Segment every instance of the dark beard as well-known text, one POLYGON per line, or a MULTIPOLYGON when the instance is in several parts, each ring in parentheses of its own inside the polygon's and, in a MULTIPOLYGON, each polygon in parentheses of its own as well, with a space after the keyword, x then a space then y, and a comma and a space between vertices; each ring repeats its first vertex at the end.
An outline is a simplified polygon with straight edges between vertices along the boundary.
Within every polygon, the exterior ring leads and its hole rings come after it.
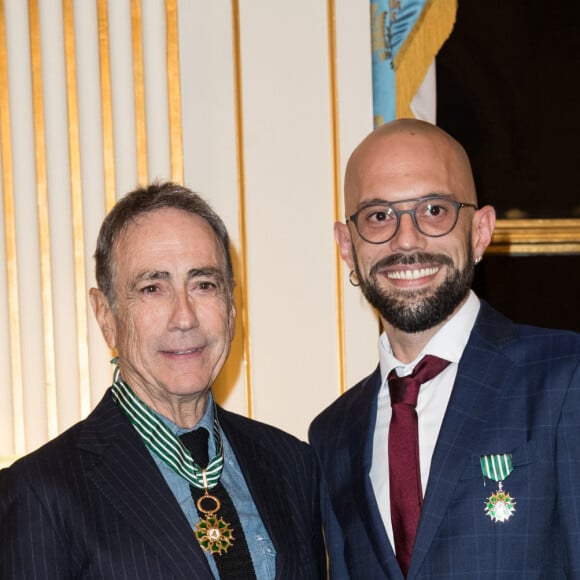
POLYGON ((465 268, 457 270, 449 257, 437 254, 415 254, 411 255, 397 254, 391 255, 375 264, 369 274, 369 280, 363 279, 358 267, 358 261, 355 254, 355 270, 359 279, 362 292, 368 301, 389 324, 407 333, 417 333, 433 328, 448 318, 466 297, 472 285, 474 272, 472 247, 468 244, 465 268), (378 286, 376 275, 381 268, 396 264, 412 265, 418 263, 434 263, 448 266, 448 273, 442 284, 433 291, 429 289, 414 291, 399 292, 388 294, 378 286))

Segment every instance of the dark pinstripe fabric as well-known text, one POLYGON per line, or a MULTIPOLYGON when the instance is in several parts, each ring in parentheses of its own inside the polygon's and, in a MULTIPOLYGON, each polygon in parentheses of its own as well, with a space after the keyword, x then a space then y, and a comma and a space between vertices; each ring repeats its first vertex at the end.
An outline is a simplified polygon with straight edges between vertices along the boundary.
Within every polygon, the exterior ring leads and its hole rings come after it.
MULTIPOLYGON (((515 325, 484 303, 458 369, 458 374, 433 457, 418 533, 408 578, 429 579, 510 579, 514 580, 580 578, 580 334, 515 325), (479 464, 480 455, 512 452, 514 470, 503 485, 517 502, 515 515, 505 523, 494 523, 484 514, 484 502, 498 486, 492 482, 485 485, 479 464)), ((380 374, 378 369, 318 416, 311 426, 310 439, 323 467, 324 483, 330 490, 330 503, 323 508, 333 578, 374 579, 403 579, 378 512, 369 476, 380 374)))
MULTIPOLYGON (((135 431, 107 394, 91 415, 59 437, 0 473, 0 580, 61 580, 74 578, 108 580, 184 580, 212 578, 211 572, 186 520, 157 467, 135 431)), ((220 422, 235 452, 259 511, 277 551, 277 579, 312 579, 324 577, 324 555, 320 523, 317 468, 310 447, 279 430, 219 409, 220 422)))

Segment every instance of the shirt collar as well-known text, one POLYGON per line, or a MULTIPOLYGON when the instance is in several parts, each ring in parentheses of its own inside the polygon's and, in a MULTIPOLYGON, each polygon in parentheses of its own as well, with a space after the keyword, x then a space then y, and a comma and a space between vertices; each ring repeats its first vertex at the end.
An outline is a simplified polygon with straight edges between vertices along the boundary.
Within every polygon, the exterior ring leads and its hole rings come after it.
POLYGON ((215 408, 213 395, 210 389, 206 405, 206 409, 203 416, 197 424, 191 429, 184 428, 180 427, 171 420, 153 410, 153 411, 158 417, 171 431, 177 437, 189 431, 202 427, 206 429, 209 432, 208 451, 211 458, 215 453, 216 445, 213 426, 215 419, 215 408))
POLYGON ((475 293, 471 290, 467 299, 459 309, 437 332, 430 340, 415 360, 408 364, 404 364, 395 357, 385 332, 379 336, 379 352, 381 375, 383 382, 391 370, 397 368, 402 376, 409 374, 420 360, 427 354, 434 355, 454 363, 458 363, 463 353, 478 314, 480 306, 480 302, 475 293))

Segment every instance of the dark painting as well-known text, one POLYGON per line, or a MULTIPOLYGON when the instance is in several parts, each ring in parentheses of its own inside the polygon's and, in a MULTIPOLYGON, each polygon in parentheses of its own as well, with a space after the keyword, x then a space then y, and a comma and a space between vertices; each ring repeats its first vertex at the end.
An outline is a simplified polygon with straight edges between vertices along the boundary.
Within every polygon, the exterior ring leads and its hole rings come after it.
MULTIPOLYGON (((489 0, 485 2, 459 0, 457 19, 453 32, 437 57, 437 123, 464 144, 472 162, 480 203, 494 205, 500 219, 580 219, 579 171, 580 167, 580 0, 489 0)), ((572 253, 571 254, 487 255, 477 269, 475 287, 478 294, 516 321, 580 331, 580 255, 572 253)))
POLYGON ((472 160, 480 199, 495 206, 499 217, 546 218, 580 218, 580 199, 578 173, 580 166, 580 3, 576 0, 489 0, 482 2, 471 0, 459 0, 456 26, 437 57, 438 123, 464 144, 472 160))

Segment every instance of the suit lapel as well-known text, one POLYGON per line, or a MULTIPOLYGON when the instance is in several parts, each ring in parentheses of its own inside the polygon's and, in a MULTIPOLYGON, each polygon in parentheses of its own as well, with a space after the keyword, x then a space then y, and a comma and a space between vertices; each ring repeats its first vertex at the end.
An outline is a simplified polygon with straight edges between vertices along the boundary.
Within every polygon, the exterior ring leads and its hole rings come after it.
POLYGON ((282 475, 287 470, 280 465, 280 460, 276 455, 253 438, 232 419, 232 415, 218 407, 218 414, 221 425, 232 447, 261 519, 276 550, 276 566, 277 572, 281 567, 284 554, 294 554, 298 552, 294 549, 295 539, 294 534, 288 532, 288 528, 285 524, 284 513, 288 513, 283 505, 286 495, 282 482, 282 475))
POLYGON ((482 430, 490 410, 510 370, 509 361, 501 355, 498 346, 511 335, 511 323, 482 302, 479 315, 460 362, 453 390, 440 432, 432 460, 430 474, 408 578, 416 577, 452 499, 457 484, 469 460, 477 450, 478 436, 482 430))
POLYGON ((79 443, 87 459, 87 477, 94 482, 96 488, 137 533, 142 537, 143 541, 163 559, 176 578, 190 579, 200 577, 211 577, 211 572, 201 548, 194 540, 192 531, 183 513, 151 456, 128 420, 113 402, 109 393, 86 421, 79 443))
POLYGON ((356 405, 357 413, 353 415, 349 434, 351 463, 354 474, 353 476, 354 488, 352 492, 355 497, 362 492, 366 501, 356 501, 360 514, 361 520, 364 524, 371 545, 377 560, 380 564, 386 577, 393 578, 398 577, 402 578, 401 571, 381 517, 370 477, 370 472, 372 463, 373 443, 377 412, 378 392, 381 386, 380 367, 374 373, 364 380, 359 391, 360 398, 356 405))

